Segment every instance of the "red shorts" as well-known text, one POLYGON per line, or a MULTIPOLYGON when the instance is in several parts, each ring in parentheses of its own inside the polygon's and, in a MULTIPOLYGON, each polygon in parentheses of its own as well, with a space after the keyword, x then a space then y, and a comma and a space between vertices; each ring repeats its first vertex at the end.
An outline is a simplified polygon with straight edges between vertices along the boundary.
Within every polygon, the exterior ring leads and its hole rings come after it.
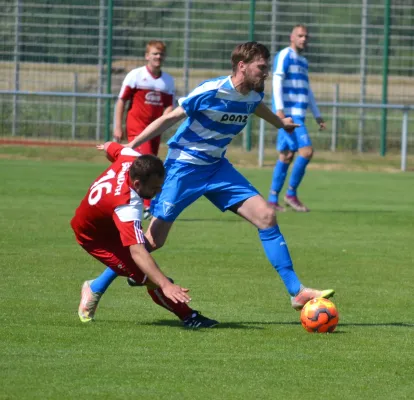
MULTIPOLYGON (((146 142, 135 148, 135 150, 142 154, 149 154, 157 156, 159 150, 161 139, 160 135, 146 142)), ((137 137, 135 136, 130 135, 132 136, 128 136, 128 142, 130 142, 137 137)))
POLYGON ((148 278, 138 267, 132 258, 129 247, 124 247, 120 241, 103 242, 95 241, 85 241, 76 235, 76 239, 85 251, 102 263, 111 269, 119 275, 133 278, 137 282, 144 284, 148 278))

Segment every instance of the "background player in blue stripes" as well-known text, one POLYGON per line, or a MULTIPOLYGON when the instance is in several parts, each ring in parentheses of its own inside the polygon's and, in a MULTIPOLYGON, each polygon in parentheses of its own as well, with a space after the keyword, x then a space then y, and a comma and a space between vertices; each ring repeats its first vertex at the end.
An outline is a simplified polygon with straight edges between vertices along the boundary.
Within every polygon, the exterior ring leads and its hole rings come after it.
MULTIPOLYGON (((257 227, 259 237, 268 260, 278 273, 291 297, 291 304, 294 309, 301 309, 308 300, 318 297, 330 297, 335 293, 331 289, 323 291, 304 287, 295 273, 286 242, 279 228, 274 210, 245 177, 241 175, 225 157, 227 147, 234 137, 241 132, 246 125, 249 117, 254 113, 274 126, 292 132, 298 125, 293 123, 291 118, 280 119, 262 102, 264 95, 264 82, 269 72, 269 50, 263 45, 256 42, 247 42, 236 47, 232 53, 231 59, 233 71, 231 75, 208 80, 202 83, 186 97, 179 100, 179 106, 170 113, 161 117, 153 122, 134 140, 126 146, 134 148, 144 142, 161 134, 178 122, 184 120, 173 137, 168 141, 169 149, 165 162, 166 176, 160 195, 153 200, 151 207, 153 217, 146 233, 147 251, 154 251, 163 246, 174 222, 183 210, 203 195, 222 211, 230 210, 257 227)), ((103 292, 114 278, 112 270, 108 270, 95 280, 103 292)), ((210 327, 209 321, 204 321, 199 327, 210 327)))
POLYGON ((278 129, 277 148, 279 152, 279 158, 274 169, 268 201, 277 211, 284 212, 285 208, 279 203, 279 196, 285 181, 289 167, 293 160, 296 152, 299 153, 295 160, 289 182, 289 186, 284 199, 286 205, 299 212, 306 212, 310 210, 298 199, 297 190, 305 173, 306 168, 312 157, 313 153, 312 143, 305 125, 306 111, 309 106, 321 130, 327 128, 322 118, 309 83, 308 70, 308 62, 301 54, 306 48, 309 36, 307 28, 303 25, 297 25, 293 28, 290 38, 290 45, 275 55, 273 66, 272 109, 280 118, 291 117, 300 127, 292 134, 283 129, 278 129))

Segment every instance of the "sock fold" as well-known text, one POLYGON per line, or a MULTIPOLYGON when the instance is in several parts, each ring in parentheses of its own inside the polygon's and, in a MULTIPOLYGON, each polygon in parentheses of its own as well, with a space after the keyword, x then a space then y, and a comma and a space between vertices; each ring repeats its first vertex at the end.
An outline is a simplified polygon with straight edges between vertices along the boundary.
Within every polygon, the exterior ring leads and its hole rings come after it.
POLYGON ((305 174, 306 168, 310 160, 298 155, 295 160, 290 178, 289 183, 289 187, 286 193, 289 196, 297 196, 297 190, 305 174))
POLYGON ((293 268, 293 263, 290 256, 287 244, 277 225, 270 228, 259 230, 259 234, 266 256, 271 264, 278 273, 284 284, 287 290, 291 296, 295 295, 299 292, 301 284, 293 268))
POLYGON ((275 166, 273 173, 272 181, 269 195, 268 200, 269 202, 278 203, 278 196, 283 186, 286 179, 288 169, 290 164, 284 163, 282 161, 278 160, 275 166))
POLYGON ((113 270, 108 267, 107 267, 103 273, 97 278, 93 280, 90 286, 92 292, 98 292, 103 294, 118 275, 113 270))

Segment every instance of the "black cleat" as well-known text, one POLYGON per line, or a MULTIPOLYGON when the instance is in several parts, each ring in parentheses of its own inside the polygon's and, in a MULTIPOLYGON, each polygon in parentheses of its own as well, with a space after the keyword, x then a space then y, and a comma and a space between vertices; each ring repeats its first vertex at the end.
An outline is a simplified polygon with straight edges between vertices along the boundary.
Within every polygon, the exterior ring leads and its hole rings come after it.
MULTIPOLYGON (((132 278, 128 277, 127 280, 128 285, 132 287, 143 286, 145 286, 145 283, 138 283, 132 278)), ((173 283, 174 283, 173 279, 168 277, 167 277, 170 282, 173 283)))
POLYGON ((219 322, 215 320, 205 317, 200 313, 197 311, 193 310, 193 311, 192 315, 184 320, 183 321, 184 326, 187 328, 192 329, 207 328, 211 328, 219 324, 219 322))

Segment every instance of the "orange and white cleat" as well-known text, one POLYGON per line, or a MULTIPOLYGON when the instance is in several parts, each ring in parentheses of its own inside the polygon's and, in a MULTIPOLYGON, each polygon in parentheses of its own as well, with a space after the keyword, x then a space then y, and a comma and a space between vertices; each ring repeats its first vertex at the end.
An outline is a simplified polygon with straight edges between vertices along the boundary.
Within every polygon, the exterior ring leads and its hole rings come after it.
POLYGON ((307 302, 315 298, 329 298, 333 296, 336 291, 332 289, 322 290, 318 290, 310 288, 302 287, 298 294, 291 298, 291 303, 292 307, 296 310, 301 310, 307 302))
POLYGON ((90 285, 93 280, 89 280, 84 282, 82 286, 81 295, 81 299, 78 310, 78 315, 82 323, 92 322, 94 320, 95 312, 101 297, 103 293, 97 292, 92 292, 90 285))

